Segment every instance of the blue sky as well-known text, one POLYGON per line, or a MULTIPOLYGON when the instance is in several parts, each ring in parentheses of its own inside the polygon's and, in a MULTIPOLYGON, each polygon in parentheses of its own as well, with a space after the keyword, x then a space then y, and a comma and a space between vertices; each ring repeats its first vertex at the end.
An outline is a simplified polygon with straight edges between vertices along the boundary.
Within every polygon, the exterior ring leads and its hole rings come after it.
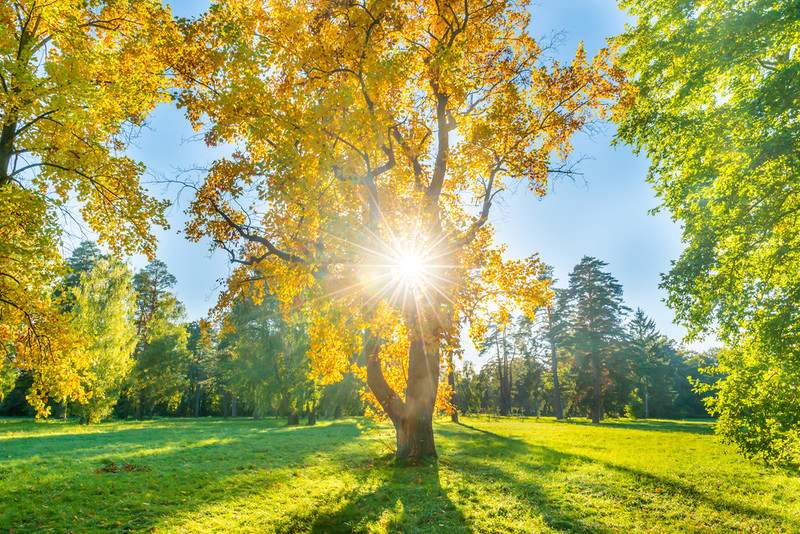
MULTIPOLYGON (((580 134, 575 139, 575 156, 585 157, 578 169, 583 174, 574 181, 554 181, 544 198, 539 199, 523 187, 494 208, 491 220, 497 232, 497 240, 507 242, 510 257, 525 257, 537 251, 542 260, 554 266, 561 286, 565 285, 570 271, 584 255, 594 256, 608 263, 607 269, 623 285, 625 302, 631 308, 642 307, 663 333, 679 341, 685 334, 684 329, 672 323, 674 315, 662 302, 666 293, 659 289, 660 274, 668 270, 670 260, 677 258, 682 250, 680 227, 666 213, 648 214, 658 203, 645 179, 648 163, 643 156, 635 156, 627 146, 612 147, 613 125, 607 125, 594 135, 580 134)), ((158 256, 178 279, 176 293, 186 306, 190 320, 203 317, 215 302, 220 280, 229 274, 227 257, 221 251, 210 256, 207 243, 190 243, 179 233, 185 220, 183 213, 190 199, 188 190, 170 211, 171 230, 157 232, 159 240, 158 256)), ((566 32, 559 56, 567 61, 582 40, 589 56, 606 44, 606 38, 621 33, 627 19, 612 0, 541 0, 532 7, 534 35, 545 35, 554 30, 566 32)), ((169 106, 160 106, 128 154, 147 164, 150 175, 173 176, 182 169, 208 166, 219 153, 207 148, 191 129, 181 112, 169 106)), ((174 14, 191 17, 206 7, 206 2, 173 3, 174 14)), ((152 184, 151 192, 175 200, 179 191, 152 184)), ((146 264, 146 258, 138 256, 132 260, 137 270, 146 264)), ((714 345, 713 340, 694 344, 691 348, 702 349, 714 345)))

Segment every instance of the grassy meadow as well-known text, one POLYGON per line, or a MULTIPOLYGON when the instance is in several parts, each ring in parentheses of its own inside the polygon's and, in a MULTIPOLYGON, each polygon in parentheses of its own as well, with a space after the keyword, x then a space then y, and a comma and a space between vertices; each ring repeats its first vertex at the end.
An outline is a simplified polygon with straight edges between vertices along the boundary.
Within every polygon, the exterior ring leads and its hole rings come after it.
POLYGON ((483 417, 435 423, 439 461, 412 466, 397 465, 385 445, 392 439, 388 431, 358 429, 372 424, 356 418, 321 422, 314 426, 286 427, 283 420, 166 419, 142 422, 113 422, 86 427, 70 422, 0 419, 0 533, 65 532, 275 532, 279 533, 396 532, 458 533, 463 532, 599 532, 800 532, 800 474, 748 462, 717 440, 707 422, 608 421, 596 426, 580 421, 560 423, 550 419, 490 419, 483 417))

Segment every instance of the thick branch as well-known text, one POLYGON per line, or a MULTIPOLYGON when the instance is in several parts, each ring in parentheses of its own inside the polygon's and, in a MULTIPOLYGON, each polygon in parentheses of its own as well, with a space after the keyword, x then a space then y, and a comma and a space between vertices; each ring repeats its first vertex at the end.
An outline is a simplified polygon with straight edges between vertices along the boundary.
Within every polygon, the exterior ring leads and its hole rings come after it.
POLYGON ((366 366, 367 370, 367 383, 370 389, 384 410, 396 426, 405 413, 405 405, 398 395, 387 382, 382 372, 380 360, 380 341, 368 331, 363 350, 366 356, 367 362, 366 366))

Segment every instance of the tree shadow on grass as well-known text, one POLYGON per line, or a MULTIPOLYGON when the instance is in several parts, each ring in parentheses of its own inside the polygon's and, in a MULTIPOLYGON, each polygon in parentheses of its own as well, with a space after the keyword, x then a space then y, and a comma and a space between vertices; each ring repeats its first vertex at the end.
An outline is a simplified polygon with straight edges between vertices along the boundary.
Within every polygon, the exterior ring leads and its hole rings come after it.
POLYGON ((451 500, 446 489, 441 485, 438 462, 424 462, 414 465, 401 465, 388 455, 369 463, 372 473, 366 472, 359 477, 361 483, 356 487, 339 495, 340 506, 334 509, 318 508, 293 515, 275 527, 277 533, 340 534, 369 531, 382 528, 389 532, 466 533, 475 532, 462 512, 451 500))
MULTIPOLYGON (((665 495, 684 501, 687 509, 693 509, 696 504, 702 504, 712 509, 720 515, 724 524, 725 517, 736 516, 749 519, 762 518, 784 527, 789 527, 791 531, 800 532, 800 520, 789 520, 766 509, 752 506, 744 503, 711 496, 688 483, 662 476, 640 469, 575 453, 567 453, 543 446, 531 444, 521 440, 499 435, 489 431, 460 423, 459 426, 484 437, 484 443, 475 445, 477 440, 466 435, 446 430, 439 430, 444 434, 460 434, 459 439, 463 443, 472 438, 473 447, 489 456, 514 456, 516 465, 523 467, 529 472, 536 471, 543 473, 581 464, 599 464, 608 469, 626 475, 631 478, 637 487, 646 488, 652 492, 661 492, 665 495)), ((518 491, 523 483, 505 470, 493 466, 482 468, 492 477, 504 477, 513 482, 512 487, 517 486, 518 491)), ((621 504, 625 504, 625 494, 618 488, 604 488, 608 493, 615 494, 621 504)), ((533 505, 547 504, 541 503, 539 498, 535 496, 533 505)), ((741 528, 731 523, 728 527, 735 531, 741 528)), ((639 508, 638 503, 628 506, 634 511, 639 508)), ((551 526, 561 528, 558 524, 548 522, 551 526)))
POLYGON ((114 441, 84 440, 98 434, 68 434, 52 435, 35 445, 35 455, 50 462, 32 462, 24 450, 18 449, 0 459, 0 492, 3 496, 0 512, 0 524, 21 533, 52 530, 60 532, 144 532, 161 526, 175 516, 189 516, 213 504, 234 497, 259 493, 265 486, 292 483, 296 471, 316 461, 320 449, 341 449, 335 461, 351 462, 353 458, 363 456, 363 450, 342 448, 340 444, 355 441, 361 433, 353 422, 323 424, 313 427, 276 427, 251 420, 247 423, 214 424, 207 422, 185 425, 178 421, 166 432, 136 432, 137 428, 121 428, 114 441), (139 470, 103 473, 100 469, 112 461, 120 465, 130 461, 139 470))
POLYGON ((307 510, 294 514, 274 529, 279 533, 340 534, 384 529, 388 532, 463 533, 481 532, 530 532, 538 520, 558 532, 579 532, 589 534, 605 534, 611 531, 585 520, 583 512, 549 497, 542 487, 527 481, 520 481, 511 474, 484 461, 493 457, 524 458, 529 452, 528 443, 492 434, 496 441, 490 443, 477 431, 460 429, 450 430, 440 426, 436 430, 438 436, 455 438, 470 452, 466 456, 456 451, 448 451, 437 461, 404 466, 388 456, 369 463, 369 469, 362 472, 355 487, 337 496, 339 507, 307 510), (487 491, 495 498, 486 503, 487 491), (464 515, 469 508, 471 518, 464 515))
POLYGON ((591 423, 590 421, 578 420, 567 420, 567 424, 571 425, 590 426, 601 428, 622 428, 626 429, 650 432, 665 432, 672 433, 676 432, 707 435, 712 435, 714 432, 714 420, 702 421, 690 421, 644 420, 612 419, 607 419, 599 424, 591 423))

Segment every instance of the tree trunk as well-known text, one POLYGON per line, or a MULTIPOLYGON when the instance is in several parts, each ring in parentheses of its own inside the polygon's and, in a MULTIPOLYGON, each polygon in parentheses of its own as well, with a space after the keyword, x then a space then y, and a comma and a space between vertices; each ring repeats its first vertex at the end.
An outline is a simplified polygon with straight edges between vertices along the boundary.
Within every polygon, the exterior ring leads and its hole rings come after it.
POLYGON ((450 387, 452 397, 451 400, 452 407, 453 409, 451 415, 451 421, 458 424, 458 412, 453 402, 453 398, 455 397, 456 386, 455 385, 454 364, 452 356, 452 352, 449 352, 448 357, 448 383, 450 387))
POLYGON ((397 458, 416 460, 423 457, 437 458, 432 425, 434 408, 439 378, 439 360, 438 339, 426 349, 418 331, 412 334, 409 352, 408 376, 405 403, 401 399, 386 381, 382 371, 379 355, 380 349, 379 341, 369 333, 364 345, 367 358, 367 382, 371 390, 393 423, 396 432, 397 458))
POLYGON ((558 375, 558 364, 555 344, 551 341, 550 345, 551 349, 551 361, 554 392, 554 412, 557 420, 563 419, 563 413, 560 390, 560 387, 558 375))
POLYGON ((315 407, 312 407, 309 411, 308 415, 307 426, 312 426, 316 424, 316 412, 315 407))
POLYGON ((645 419, 649 419, 649 400, 648 385, 646 381, 645 380, 644 387, 644 393, 645 415, 645 419))
POLYGON ((299 414, 300 413, 295 410, 291 410, 288 414, 287 421, 287 425, 298 425, 299 423, 299 414))
POLYGON ((592 368, 593 400, 592 411, 592 423, 599 423, 601 410, 599 379, 598 364, 593 356, 591 360, 592 368))
POLYGON ((503 342, 504 347, 502 357, 500 353, 499 341, 496 341, 499 387, 499 409, 501 417, 509 415, 510 409, 510 390, 508 382, 508 366, 507 357, 505 353, 505 335, 504 333, 503 342))
POLYGON ((397 437, 397 458, 416 459, 423 457, 437 457, 432 426, 432 414, 428 414, 425 409, 418 409, 416 416, 412 413, 401 419, 395 426, 397 437))
POLYGON ((200 407, 201 388, 198 383, 195 387, 194 410, 194 417, 197 418, 199 417, 200 407))
POLYGON ((231 415, 232 419, 237 417, 237 398, 234 396, 232 396, 231 401, 231 415))

